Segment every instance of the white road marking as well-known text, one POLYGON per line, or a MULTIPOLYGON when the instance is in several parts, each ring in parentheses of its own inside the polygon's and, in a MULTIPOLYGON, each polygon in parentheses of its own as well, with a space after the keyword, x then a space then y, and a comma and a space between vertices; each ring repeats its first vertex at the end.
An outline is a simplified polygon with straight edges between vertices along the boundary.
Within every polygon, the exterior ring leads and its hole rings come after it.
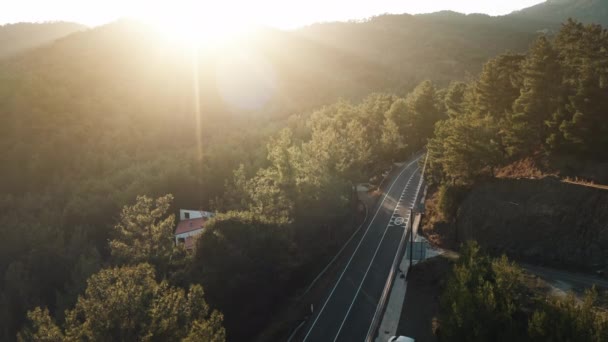
POLYGON ((312 331, 327 304, 338 286, 350 264, 368 232, 381 208, 382 208, 385 201, 388 195, 395 184, 400 178, 403 173, 412 165, 420 159, 420 157, 418 157, 404 168, 395 179, 387 191, 385 195, 376 212, 372 218, 364 234, 358 244, 341 274, 329 295, 312 324, 303 341, 307 341, 306 340, 312 331))
MULTIPOLYGON (((360 292, 364 282, 370 269, 373 264, 382 243, 388 230, 390 222, 386 227, 381 239, 377 246, 377 247, 370 263, 368 266, 366 271, 362 279, 353 299, 345 316, 334 339, 334 342, 337 340, 349 314, 360 292)), ((416 174, 420 167, 417 167, 410 177, 407 183, 408 185, 412 179, 416 174)))
MULTIPOLYGON (((423 167, 418 185, 413 201, 413 202, 410 208, 413 209, 413 206, 418 196, 421 189, 422 184, 424 181, 424 173, 426 168, 426 164, 428 159, 428 152, 425 157, 425 161, 423 167)), ((369 328, 366 336, 369 336, 373 327, 373 320, 372 323, 369 328)), ((376 311, 378 311, 378 307, 379 307, 381 303, 379 301, 376 311)), ((410 215, 409 219, 412 219, 411 215, 412 211, 410 209, 410 215)), ((414 227, 412 225, 412 234, 414 233, 413 230, 414 227)), ((422 199, 420 201, 422 204, 422 199)), ((415 237, 418 238, 418 236, 415 237)))

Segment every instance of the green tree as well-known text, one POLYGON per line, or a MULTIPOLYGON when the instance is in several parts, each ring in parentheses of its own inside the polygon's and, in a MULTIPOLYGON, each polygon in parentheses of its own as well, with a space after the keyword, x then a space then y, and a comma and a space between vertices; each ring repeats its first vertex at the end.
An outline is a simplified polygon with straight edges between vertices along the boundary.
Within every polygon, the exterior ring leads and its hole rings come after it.
POLYGON ((594 288, 587 291, 581 304, 573 294, 568 295, 565 299, 559 299, 553 298, 541 304, 539 309, 535 310, 529 321, 528 330, 531 340, 560 341, 584 341, 597 342, 604 341, 608 333, 608 314, 600 310, 594 305, 597 303, 598 295, 597 290, 594 288))
POLYGON ((381 142, 381 152, 385 160, 391 161, 398 160, 404 160, 407 146, 405 139, 406 133, 405 129, 408 107, 406 101, 403 99, 398 99, 393 103, 388 111, 384 115, 384 121, 382 129, 381 142))
POLYGON ((522 272, 505 258, 494 260, 481 254, 477 243, 469 242, 463 246, 458 263, 454 266, 452 274, 441 297, 442 312, 441 337, 451 341, 503 341, 524 340, 526 336, 525 322, 518 321, 515 316, 522 293, 522 272))
POLYGON ((135 205, 125 206, 122 211, 119 222, 114 227, 114 239, 110 241, 112 256, 118 263, 135 264, 148 262, 156 266, 162 275, 166 275, 173 256, 177 253, 173 235, 175 224, 174 214, 166 216, 174 197, 170 194, 154 199, 144 196, 138 196, 135 205))
POLYGON ((195 279, 199 280, 208 290, 210 301, 222 309, 226 316, 226 322, 229 332, 233 326, 237 332, 232 338, 241 338, 256 331, 268 319, 274 305, 285 295, 286 283, 294 266, 295 256, 290 227, 281 222, 273 222, 254 212, 229 212, 224 214, 219 214, 208 222, 205 231, 198 237, 194 261, 195 279))
POLYGON ((603 341, 608 334, 608 312, 595 306, 598 293, 593 289, 586 294, 583 302, 579 303, 572 294, 565 299, 552 297, 547 298, 545 293, 530 287, 529 281, 525 280, 523 271, 504 256, 500 258, 491 258, 481 253, 478 245, 474 242, 467 242, 461 249, 461 254, 446 285, 441 297, 441 338, 452 341, 603 341))
POLYGON ((454 118, 461 115, 465 114, 468 108, 467 97, 468 85, 463 82, 452 82, 449 86, 445 94, 444 99, 444 104, 446 112, 449 118, 454 118))
POLYGON ((520 89, 522 86, 522 66, 525 56, 514 54, 504 54, 488 61, 484 66, 479 78, 475 84, 474 93, 474 109, 477 114, 481 116, 489 115, 497 120, 505 118, 508 114, 512 113, 514 103, 520 95, 520 89))
POLYGON ((54 342, 58 342, 66 340, 63 333, 50 316, 48 309, 38 307, 27 313, 27 317, 32 326, 23 331, 18 337, 20 341, 31 341, 54 342))
POLYGON ((394 103, 400 99, 396 96, 391 94, 379 93, 374 93, 367 96, 356 108, 361 123, 368 131, 369 136, 381 136, 382 132, 382 128, 381 125, 385 117, 385 114, 390 110, 394 103))
POLYGON ((474 115, 466 115, 443 121, 437 124, 434 138, 430 140, 428 145, 429 161, 429 172, 453 184, 469 184, 478 177, 487 174, 493 176, 494 168, 499 165, 502 160, 501 145, 498 137, 499 127, 491 116, 480 118, 474 115))
POLYGON ((29 313, 30 324, 19 335, 20 340, 26 341, 42 339, 48 341, 157 341, 179 340, 192 336, 211 336, 213 341, 225 341, 225 332, 222 326, 222 316, 215 311, 211 312, 203 297, 203 289, 198 285, 191 286, 187 294, 184 290, 169 286, 166 282, 156 283, 154 269, 148 263, 139 265, 105 269, 94 275, 90 278, 84 295, 79 298, 74 308, 66 312, 66 320, 64 329, 59 328, 49 316, 48 310, 37 308, 29 313))
POLYGON ((431 81, 424 81, 415 88, 413 92, 408 95, 406 99, 408 109, 402 130, 405 134, 405 141, 407 141, 412 151, 415 151, 423 147, 426 143, 428 138, 432 137, 435 123, 443 118, 440 109, 439 99, 437 98, 436 89, 431 81))
POLYGON ((382 150, 383 156, 385 160, 397 160, 402 159, 404 155, 403 151, 406 146, 403 141, 403 138, 400 132, 398 124, 396 123, 394 119, 387 117, 384 121, 383 130, 381 138, 382 150))
POLYGON ((553 117, 550 122, 553 132, 548 141, 553 150, 561 150, 568 152, 581 153, 587 157, 601 159, 606 156, 604 152, 608 144, 608 121, 604 110, 608 105, 608 101, 605 96, 608 86, 608 32, 599 25, 584 25, 569 19, 563 26, 555 40, 555 45, 560 57, 563 73, 566 103, 553 117))
POLYGON ((543 147, 546 140, 550 133, 548 129, 550 120, 559 108, 562 94, 562 83, 561 68, 557 53, 550 42, 545 36, 541 36, 531 48, 523 64, 522 72, 523 76, 523 82, 520 95, 513 105, 513 113, 509 118, 509 125, 506 137, 507 150, 512 154, 529 152, 538 147, 543 147))
POLYGON ((246 194, 249 200, 249 210, 259 215, 264 216, 271 217, 276 220, 287 222, 291 221, 293 217, 294 204, 290 194, 285 191, 291 186, 282 182, 286 181, 276 168, 271 167, 266 169, 262 169, 251 179, 247 181, 246 194))
POLYGON ((56 292, 56 300, 55 317, 61 323, 64 319, 64 313, 68 308, 73 307, 76 302, 78 296, 85 291, 87 279, 101 268, 101 257, 95 248, 87 253, 81 254, 78 258, 63 289, 56 292))

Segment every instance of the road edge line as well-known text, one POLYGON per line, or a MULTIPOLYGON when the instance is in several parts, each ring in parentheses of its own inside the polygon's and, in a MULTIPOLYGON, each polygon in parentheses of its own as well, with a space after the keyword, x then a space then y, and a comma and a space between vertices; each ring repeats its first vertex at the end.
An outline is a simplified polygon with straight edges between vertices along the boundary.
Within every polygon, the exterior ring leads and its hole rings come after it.
MULTIPOLYGON (((395 266, 395 261, 400 253, 402 251, 398 250, 390 273, 384 288, 383 294, 377 305, 376 311, 373 318, 365 340, 367 342, 371 342, 377 334, 382 322, 381 317, 383 318, 385 312, 388 299, 394 283, 395 272, 395 267, 398 267, 399 263, 395 266)), ((423 183, 424 183, 424 175, 428 158, 428 151, 427 151, 424 164, 421 172, 421 176, 413 203, 413 207, 417 205, 419 193, 423 183)), ((414 209, 410 209, 410 220, 414 220, 414 209)), ((414 225, 412 221, 411 226, 409 233, 414 235, 414 225)), ((402 240, 400 243, 400 249, 403 248, 403 252, 404 254, 406 249, 401 244, 402 240)), ((407 229, 402 237, 407 236, 407 229)))
POLYGON ((387 191, 376 212, 369 223, 364 234, 358 244, 356 248, 353 252, 347 264, 344 268, 326 300, 320 310, 303 340, 304 342, 308 337, 322 313, 327 304, 331 298, 335 290, 340 282, 352 260, 354 256, 358 250, 363 240, 367 234, 375 218, 380 210, 390 191, 394 185, 404 172, 413 164, 419 160, 419 157, 414 160, 405 167, 403 169, 395 179, 387 191))
MULTIPOLYGON (((353 298, 350 305, 334 339, 334 342, 337 340, 344 325, 360 292, 370 270, 372 266, 388 230, 391 225, 391 218, 389 221, 381 238, 378 244, 370 262, 353 298)), ((406 188, 414 177, 419 169, 419 167, 417 167, 412 174, 408 180, 404 189, 401 193, 404 193, 406 188)), ((408 225, 412 218, 411 215, 408 219, 408 225)), ((393 214, 397 209, 397 207, 394 207, 393 214)))

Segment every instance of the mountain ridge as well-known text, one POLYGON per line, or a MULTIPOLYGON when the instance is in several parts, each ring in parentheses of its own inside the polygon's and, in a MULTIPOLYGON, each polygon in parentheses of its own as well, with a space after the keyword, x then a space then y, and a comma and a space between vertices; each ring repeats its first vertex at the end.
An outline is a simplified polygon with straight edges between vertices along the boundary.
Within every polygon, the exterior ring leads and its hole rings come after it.
POLYGON ((10 56, 21 52, 25 50, 38 47, 42 45, 50 43, 57 39, 64 37, 72 33, 84 30, 88 27, 77 23, 60 21, 58 22, 31 23, 24 22, 11 24, 0 25, 0 58, 10 56))
POLYGON ((548 0, 548 1, 517 11, 512 12, 509 16, 539 20, 551 22, 562 22, 570 18, 586 23, 600 24, 604 26, 608 26, 608 2, 600 0, 548 0))

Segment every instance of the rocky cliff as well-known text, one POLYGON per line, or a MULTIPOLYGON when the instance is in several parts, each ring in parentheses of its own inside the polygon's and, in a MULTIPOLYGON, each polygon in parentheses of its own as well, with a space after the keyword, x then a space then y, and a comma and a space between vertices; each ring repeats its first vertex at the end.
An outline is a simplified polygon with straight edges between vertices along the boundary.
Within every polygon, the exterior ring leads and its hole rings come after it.
POLYGON ((433 194, 427 202, 427 221, 425 225, 425 233, 433 243, 453 249, 464 240, 476 240, 492 254, 505 254, 517 260, 575 270, 590 270, 608 267, 608 189, 597 186, 589 186, 564 182, 552 177, 547 177, 542 179, 498 179, 477 184, 461 200, 453 220, 443 220, 437 209, 438 196, 433 194))
POLYGON ((566 268, 593 268, 608 266, 608 190, 596 187, 563 182, 551 177, 541 179, 499 179, 475 185, 459 206, 453 228, 458 242, 473 238, 493 253, 504 253, 516 259, 566 268))

